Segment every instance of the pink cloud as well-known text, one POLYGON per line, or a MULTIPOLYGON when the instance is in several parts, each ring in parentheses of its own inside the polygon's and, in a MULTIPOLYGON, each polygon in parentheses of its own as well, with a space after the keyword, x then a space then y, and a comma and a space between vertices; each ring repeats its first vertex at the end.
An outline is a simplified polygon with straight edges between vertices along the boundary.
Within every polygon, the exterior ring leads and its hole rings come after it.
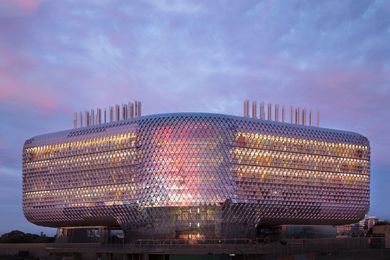
POLYGON ((16 78, 6 75, 2 75, 0 72, 0 101, 15 101, 22 104, 26 104, 31 105, 35 107, 44 111, 50 109, 54 109, 58 107, 57 101, 55 97, 49 95, 43 91, 39 89, 39 87, 24 83, 16 78))
POLYGON ((0 14, 2 13, 6 15, 12 16, 13 15, 29 15, 37 11, 39 7, 43 1, 41 0, 0 0, 0 14))
POLYGON ((57 99, 45 85, 40 82, 38 83, 29 76, 29 72, 37 66, 28 55, 22 55, 0 48, 0 101, 14 101, 33 106, 44 111, 49 109, 53 109, 59 106, 57 99))

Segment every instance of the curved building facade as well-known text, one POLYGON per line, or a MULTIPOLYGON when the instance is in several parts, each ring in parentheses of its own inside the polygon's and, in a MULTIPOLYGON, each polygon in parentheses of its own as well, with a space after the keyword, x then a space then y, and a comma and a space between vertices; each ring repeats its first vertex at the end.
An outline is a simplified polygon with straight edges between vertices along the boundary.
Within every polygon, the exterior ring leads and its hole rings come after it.
POLYGON ((207 238, 240 237, 251 236, 257 225, 310 224, 338 225, 358 222, 369 210, 370 150, 368 139, 356 133, 234 116, 198 113, 179 113, 146 116, 138 118, 37 136, 25 141, 23 153, 23 208, 26 218, 31 222, 42 226, 59 227, 96 226, 119 227, 133 238, 161 237, 168 238, 184 238, 198 237, 207 238))

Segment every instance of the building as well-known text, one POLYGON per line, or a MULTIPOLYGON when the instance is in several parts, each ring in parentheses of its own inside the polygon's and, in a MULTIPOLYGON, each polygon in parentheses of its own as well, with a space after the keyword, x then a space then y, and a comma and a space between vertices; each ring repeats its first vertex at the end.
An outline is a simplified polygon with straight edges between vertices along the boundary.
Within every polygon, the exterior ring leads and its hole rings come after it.
POLYGON ((350 236, 354 237, 359 236, 366 236, 375 225, 380 224, 383 222, 376 217, 374 216, 365 215, 364 219, 360 220, 359 222, 345 225, 337 226, 336 229, 338 235, 341 236, 350 236))
POLYGON ((122 120, 99 124, 33 137, 25 142, 23 153, 23 208, 26 218, 34 224, 71 230, 81 228, 101 227, 122 229, 129 239, 148 238, 183 238, 188 239, 253 238, 258 227, 290 224, 301 225, 342 225, 357 222, 363 218, 369 209, 370 149, 368 139, 357 133, 327 129, 300 124, 295 124, 255 118, 205 113, 175 113, 133 117, 122 116, 122 120))

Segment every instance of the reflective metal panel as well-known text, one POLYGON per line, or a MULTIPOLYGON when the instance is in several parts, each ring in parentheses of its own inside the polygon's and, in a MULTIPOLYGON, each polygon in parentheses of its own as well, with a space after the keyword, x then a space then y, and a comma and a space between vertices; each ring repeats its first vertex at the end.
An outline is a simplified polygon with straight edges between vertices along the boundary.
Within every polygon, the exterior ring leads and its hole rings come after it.
POLYGON ((369 206, 370 147, 366 138, 356 133, 283 123, 245 117, 197 113, 183 113, 147 116, 38 136, 26 141, 23 152, 23 207, 26 218, 35 224, 54 227, 104 225, 121 227, 135 237, 168 237, 172 238, 215 237, 235 237, 250 236, 256 225, 303 224, 315 224, 338 225, 356 222, 363 218, 369 206))

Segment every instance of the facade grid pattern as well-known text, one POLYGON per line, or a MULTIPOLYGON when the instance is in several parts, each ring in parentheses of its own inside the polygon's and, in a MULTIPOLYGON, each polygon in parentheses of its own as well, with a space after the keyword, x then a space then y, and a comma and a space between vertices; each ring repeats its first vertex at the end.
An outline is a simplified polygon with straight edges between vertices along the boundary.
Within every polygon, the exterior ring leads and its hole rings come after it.
POLYGON ((370 159, 370 149, 368 139, 356 133, 225 115, 194 113, 182 113, 147 116, 96 126, 71 130, 34 137, 26 141, 23 152, 23 209, 28 220, 39 225, 55 227, 78 226, 103 226, 120 227, 133 237, 195 238, 250 237, 257 225, 310 224, 341 225, 356 222, 363 218, 369 207, 370 159))

